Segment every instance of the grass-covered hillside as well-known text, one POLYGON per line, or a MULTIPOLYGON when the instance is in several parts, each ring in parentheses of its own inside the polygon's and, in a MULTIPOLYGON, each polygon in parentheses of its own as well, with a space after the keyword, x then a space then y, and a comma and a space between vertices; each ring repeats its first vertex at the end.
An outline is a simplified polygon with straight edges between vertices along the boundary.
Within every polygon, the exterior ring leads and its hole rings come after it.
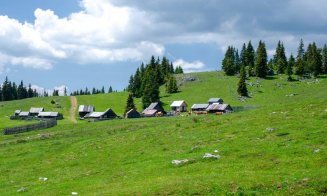
MULTIPOLYGON (((233 194, 260 195, 327 195, 327 141, 327 78, 321 78, 303 81, 287 82, 285 76, 278 76, 265 80, 253 78, 247 82, 253 86, 248 85, 252 97, 244 101, 239 100, 236 92, 238 77, 227 77, 217 72, 208 72, 178 76, 181 92, 173 95, 167 95, 162 91, 161 96, 167 110, 172 100, 186 100, 190 107, 194 103, 204 103, 211 97, 220 97, 233 106, 251 106, 242 111, 220 116, 211 115, 205 116, 189 116, 116 120, 91 123, 85 121, 71 122, 67 117, 54 128, 15 135, 0 135, 0 195, 16 195, 18 190, 27 195, 69 195, 73 192, 83 195, 184 195, 189 194, 210 195, 233 194), (219 155, 220 159, 202 159, 205 153, 219 155), (189 162, 177 166, 172 164, 172 160, 185 160, 189 162), (195 77, 195 81, 185 82, 182 77, 195 77)), ((113 94, 77 97, 78 104, 94 104, 98 112, 110 107, 119 115, 123 114, 127 93, 111 93, 113 94)), ((43 104, 46 109, 51 106, 51 98, 38 98, 12 102, 0 103, 0 127, 15 125, 6 118, 18 107, 23 109, 43 104)), ((58 97, 64 115, 69 115, 70 97, 58 97)), ((139 109, 141 100, 135 100, 139 109)))

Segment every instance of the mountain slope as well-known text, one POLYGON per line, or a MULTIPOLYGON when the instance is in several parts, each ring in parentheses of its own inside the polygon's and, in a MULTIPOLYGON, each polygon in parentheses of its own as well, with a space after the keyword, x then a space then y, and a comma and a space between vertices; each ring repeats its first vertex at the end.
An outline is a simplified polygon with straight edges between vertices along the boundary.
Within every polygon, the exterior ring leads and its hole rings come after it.
MULTIPOLYGON (((253 84, 249 88, 253 96, 244 102, 239 100, 236 93, 237 77, 226 77, 216 72, 189 74, 197 80, 182 84, 180 93, 169 95, 162 93, 162 99, 167 109, 172 100, 185 99, 189 104, 206 102, 209 97, 220 97, 233 106, 254 106, 242 111, 220 116, 211 115, 205 116, 188 116, 126 120, 117 120, 89 123, 83 121, 73 125, 67 120, 61 121, 58 126, 50 129, 9 136, 0 135, 0 185, 0 195, 13 195, 22 187, 26 187, 28 195, 66 195, 75 192, 82 194, 115 195, 120 194, 137 195, 160 194, 164 195, 203 194, 223 194, 300 195, 304 194, 315 195, 326 194, 327 188, 326 166, 327 162, 326 142, 327 134, 327 80, 322 78, 300 82, 286 82, 286 76, 280 76, 266 80, 252 79, 246 82, 253 84), (205 153, 219 154, 221 158, 216 160, 207 160, 202 158, 205 153), (172 165, 171 160, 190 159, 187 164, 179 166, 172 165), (47 181, 38 180, 41 177, 47 177, 47 181)), ((127 93, 114 94, 78 97, 78 104, 94 104, 99 111, 111 106, 119 115, 124 109, 127 93)), ((69 98, 61 98, 63 102, 69 103, 69 98)), ((9 115, 1 112, 1 116, 9 115)), ((51 100, 44 100, 45 104, 51 100)))

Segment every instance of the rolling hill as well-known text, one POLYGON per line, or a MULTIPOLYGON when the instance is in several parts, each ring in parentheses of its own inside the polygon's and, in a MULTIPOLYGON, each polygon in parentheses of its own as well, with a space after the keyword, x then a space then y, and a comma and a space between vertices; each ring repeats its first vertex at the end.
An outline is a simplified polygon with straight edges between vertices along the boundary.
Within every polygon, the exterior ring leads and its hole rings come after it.
MULTIPOLYGON (((174 100, 185 100, 190 106, 195 103, 204 103, 211 97, 220 97, 233 106, 239 108, 239 111, 227 115, 189 116, 116 120, 91 123, 80 121, 73 123, 69 121, 70 97, 36 98, 17 101, 0 103, 0 128, 27 123, 23 121, 11 122, 8 118, 16 108, 25 110, 33 106, 42 106, 49 110, 60 111, 66 117, 55 128, 10 136, 0 135, 0 195, 14 195, 20 190, 28 195, 66 195, 76 192, 82 195, 185 195, 191 194, 210 195, 230 194, 275 195, 320 195, 327 194, 327 141, 327 81, 326 76, 310 80, 287 82, 284 74, 263 80, 255 78, 247 81, 251 97, 245 100, 240 100, 236 92, 238 77, 225 77, 221 72, 206 72, 181 75, 177 76, 180 86, 181 92, 172 95, 164 93, 164 87, 160 90, 165 109, 169 110, 169 104, 174 100), (203 159, 205 153, 220 155, 219 159, 203 159), (186 159, 187 163, 175 166, 172 161, 186 159), (53 98, 58 104, 50 104, 53 98), (196 81, 187 81, 191 76, 196 81)), ((94 104, 98 112, 111 107, 118 115, 122 115, 125 105, 127 92, 100 95, 77 96, 78 104, 94 104)), ((140 99, 135 99, 136 105, 140 110, 141 106, 140 99)))

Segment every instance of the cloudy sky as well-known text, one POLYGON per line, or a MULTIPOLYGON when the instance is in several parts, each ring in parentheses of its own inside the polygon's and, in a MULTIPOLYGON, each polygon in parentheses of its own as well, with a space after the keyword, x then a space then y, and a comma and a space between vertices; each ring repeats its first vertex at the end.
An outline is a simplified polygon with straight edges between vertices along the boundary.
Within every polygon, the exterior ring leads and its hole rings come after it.
POLYGON ((102 88, 103 84, 106 88, 110 85, 119 90, 123 89, 127 84, 129 77, 142 62, 148 62, 151 55, 168 57, 176 65, 181 65, 186 72, 216 70, 220 69, 222 57, 227 46, 232 45, 239 48, 251 39, 255 49, 260 38, 266 42, 268 53, 272 55, 279 39, 283 42, 288 54, 295 53, 300 39, 303 38, 305 44, 315 41, 319 47, 327 42, 327 0, 321 0, 177 0, 139 0, 53 0, 49 1, 39 0, 0 0, 0 81, 2 82, 7 75, 11 81, 30 83, 36 86, 48 89, 65 86, 72 90, 88 87, 102 88))

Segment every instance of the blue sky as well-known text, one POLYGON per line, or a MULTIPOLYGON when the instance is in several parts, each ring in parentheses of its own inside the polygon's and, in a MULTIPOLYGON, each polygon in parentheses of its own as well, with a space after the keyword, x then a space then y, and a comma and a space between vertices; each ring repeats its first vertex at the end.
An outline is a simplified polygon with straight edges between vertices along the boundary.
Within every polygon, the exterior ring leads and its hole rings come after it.
POLYGON ((151 55, 167 57, 177 65, 181 65, 186 72, 215 70, 220 69, 222 57, 229 44, 239 48, 251 39, 255 49, 260 38, 266 42, 269 56, 273 54, 279 39, 284 43, 288 56, 291 52, 295 53, 300 39, 304 39, 305 44, 315 41, 320 48, 327 41, 327 13, 325 9, 327 5, 327 1, 323 0, 207 0, 158 0, 154 1, 148 0, 141 1, 125 0, 53 0, 49 1, 41 0, 0 0, 0 82, 7 76, 12 81, 30 83, 37 89, 61 89, 66 86, 70 90, 75 90, 86 87, 107 88, 111 85, 115 89, 120 90, 126 87, 129 77, 142 62, 148 62, 151 55))

